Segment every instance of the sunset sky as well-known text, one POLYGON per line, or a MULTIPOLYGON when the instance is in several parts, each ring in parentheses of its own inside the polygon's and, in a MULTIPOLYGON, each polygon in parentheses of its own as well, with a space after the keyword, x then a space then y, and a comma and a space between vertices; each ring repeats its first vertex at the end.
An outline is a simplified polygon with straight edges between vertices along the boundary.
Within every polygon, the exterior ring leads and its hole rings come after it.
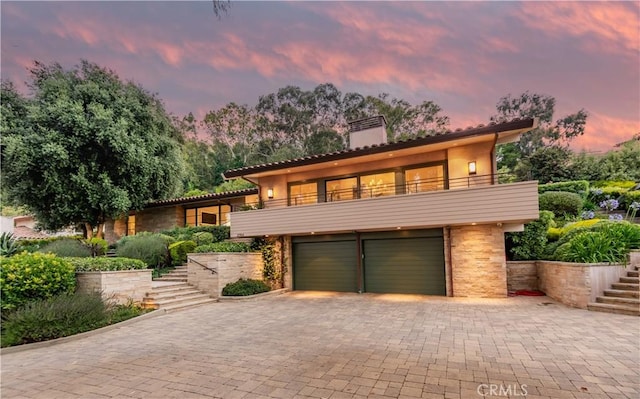
POLYGON ((69 69, 83 58, 116 71, 121 78, 135 81, 164 100, 168 111, 180 116, 192 112, 199 117, 230 102, 255 105, 259 96, 291 84, 308 90, 325 81, 333 83, 343 92, 355 91, 368 96, 384 92, 416 104, 428 99, 437 103, 451 119, 451 129, 487 123, 500 97, 530 91, 556 97, 556 119, 584 108, 589 114, 585 136, 574 142, 574 150, 604 151, 640 132, 640 2, 593 2, 256 2, 232 1, 228 14, 217 20, 209 2, 16 2, 1 1, 1 79, 11 80, 26 94, 27 69, 35 59, 45 63, 58 62, 69 69))

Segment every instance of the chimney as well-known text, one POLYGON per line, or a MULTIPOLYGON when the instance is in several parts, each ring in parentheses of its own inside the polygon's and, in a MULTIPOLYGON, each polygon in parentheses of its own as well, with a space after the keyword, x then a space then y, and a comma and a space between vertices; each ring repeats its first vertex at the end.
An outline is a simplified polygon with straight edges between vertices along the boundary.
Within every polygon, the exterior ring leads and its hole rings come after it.
POLYGON ((360 147, 382 144, 387 142, 386 124, 386 120, 384 116, 378 115, 379 116, 369 117, 349 122, 349 148, 354 149, 360 147))

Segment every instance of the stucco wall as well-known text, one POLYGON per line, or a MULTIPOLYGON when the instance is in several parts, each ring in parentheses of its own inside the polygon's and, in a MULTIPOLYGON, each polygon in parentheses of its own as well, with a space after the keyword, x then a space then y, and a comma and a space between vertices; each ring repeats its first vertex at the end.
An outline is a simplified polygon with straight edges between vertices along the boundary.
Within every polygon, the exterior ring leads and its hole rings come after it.
POLYGON ((193 253, 188 255, 187 274, 187 280, 189 284, 208 294, 212 297, 216 298, 222 295, 222 289, 229 283, 239 280, 240 278, 261 280, 262 276, 263 266, 262 255, 258 253, 193 253), (213 274, 211 270, 216 271, 213 274))
POLYGON ((112 300, 120 304, 125 304, 130 301, 137 303, 141 303, 147 292, 150 292, 152 288, 152 270, 143 270, 109 271, 99 272, 80 272, 76 273, 77 286, 76 291, 84 293, 101 292, 104 300, 112 300))
POLYGON ((547 261, 536 261, 537 266, 539 289, 548 296, 560 302, 569 306, 586 309, 589 302, 595 302, 596 297, 602 295, 605 289, 609 289, 612 283, 618 282, 620 277, 624 276, 627 270, 624 265, 598 264, 589 264, 547 261))
POLYGON ((507 297, 507 279, 503 228, 492 224, 492 225, 467 226, 451 227, 451 272, 453 296, 460 297, 507 297))

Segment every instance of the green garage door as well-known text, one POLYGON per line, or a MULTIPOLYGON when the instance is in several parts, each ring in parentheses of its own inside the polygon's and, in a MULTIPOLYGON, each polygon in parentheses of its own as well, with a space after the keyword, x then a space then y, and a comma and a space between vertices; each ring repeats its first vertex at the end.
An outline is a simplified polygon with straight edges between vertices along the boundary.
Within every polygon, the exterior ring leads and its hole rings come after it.
POLYGON ((366 292, 383 293, 394 293, 440 295, 446 295, 444 255, 444 242, 441 231, 437 237, 395 238, 367 239, 363 240, 364 263, 364 283, 366 292))
POLYGON ((357 250, 355 238, 351 236, 349 238, 341 240, 304 242, 298 242, 306 238, 294 239, 293 248, 294 290, 311 290, 353 292, 358 291, 357 284, 357 250))

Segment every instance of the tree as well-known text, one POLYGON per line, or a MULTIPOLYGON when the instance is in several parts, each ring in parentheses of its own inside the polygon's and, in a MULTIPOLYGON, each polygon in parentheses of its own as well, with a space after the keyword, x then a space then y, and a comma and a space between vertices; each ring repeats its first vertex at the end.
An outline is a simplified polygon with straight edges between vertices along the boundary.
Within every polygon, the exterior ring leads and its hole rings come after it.
POLYGON ((523 160, 516 166, 515 171, 518 180, 537 180, 542 184, 552 182, 556 182, 570 180, 572 177, 569 172, 570 157, 572 153, 568 148, 553 146, 538 149, 528 157, 523 160))
POLYGON ((2 129, 10 133, 3 137, 2 170, 3 183, 9 196, 28 209, 45 229, 57 229, 74 224, 82 224, 89 238, 96 232, 100 237, 105 219, 120 217, 131 209, 141 209, 149 200, 164 199, 180 192, 183 169, 178 132, 160 100, 133 82, 124 82, 113 72, 85 60, 71 70, 64 70, 59 64, 45 65, 37 62, 30 71, 32 98, 22 98, 28 105, 23 128, 17 132, 15 120, 2 121, 2 129))
POLYGON ((539 118, 539 126, 535 129, 522 135, 519 142, 502 145, 498 149, 498 167, 513 171, 519 161, 525 159, 543 147, 552 146, 567 148, 570 141, 584 133, 588 113, 583 109, 555 121, 553 119, 555 104, 555 98, 550 96, 527 92, 518 97, 506 96, 501 98, 496 105, 498 113, 490 118, 492 122, 501 123, 516 119, 539 118))

